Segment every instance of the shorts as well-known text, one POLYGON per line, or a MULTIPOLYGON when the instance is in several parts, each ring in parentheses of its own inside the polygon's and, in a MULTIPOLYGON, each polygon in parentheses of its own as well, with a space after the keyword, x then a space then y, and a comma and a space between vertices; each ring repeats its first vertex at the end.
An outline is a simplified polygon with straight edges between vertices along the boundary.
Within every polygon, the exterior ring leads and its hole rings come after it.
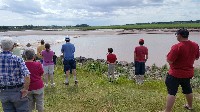
POLYGON ((64 70, 65 74, 67 70, 68 71, 71 69, 76 69, 76 61, 73 59, 69 60, 65 60, 65 58, 63 62, 64 66, 64 70))
POLYGON ((141 62, 135 61, 135 75, 144 75, 145 73, 145 62, 141 62))
POLYGON ((192 93, 192 89, 190 83, 190 78, 177 78, 171 75, 167 74, 167 76, 165 82, 165 83, 167 87, 168 94, 173 95, 175 96, 178 90, 179 85, 181 85, 182 89, 182 93, 184 94, 188 94, 192 93))
POLYGON ((115 68, 115 64, 108 64, 108 75, 114 74, 115 68))
POLYGON ((53 75, 54 71, 54 65, 46 65, 48 66, 43 66, 44 72, 44 74, 49 74, 53 75))

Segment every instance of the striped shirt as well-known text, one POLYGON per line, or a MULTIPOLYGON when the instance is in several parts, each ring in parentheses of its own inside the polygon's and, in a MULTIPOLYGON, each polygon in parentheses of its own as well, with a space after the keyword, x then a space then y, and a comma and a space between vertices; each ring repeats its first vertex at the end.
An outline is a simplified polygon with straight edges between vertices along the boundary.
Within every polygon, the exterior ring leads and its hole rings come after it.
POLYGON ((12 86, 19 85, 24 83, 24 77, 28 76, 30 73, 23 60, 23 59, 17 56, 12 54, 12 52, 8 51, 4 51, 0 53, 0 86, 12 86))

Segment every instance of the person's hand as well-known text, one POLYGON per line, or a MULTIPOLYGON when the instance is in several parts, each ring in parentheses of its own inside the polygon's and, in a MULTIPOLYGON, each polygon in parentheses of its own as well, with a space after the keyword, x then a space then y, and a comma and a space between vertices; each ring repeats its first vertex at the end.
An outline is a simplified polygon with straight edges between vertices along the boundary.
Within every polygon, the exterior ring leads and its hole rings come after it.
POLYGON ((21 98, 23 98, 27 96, 28 92, 28 90, 24 88, 22 89, 21 90, 21 98))

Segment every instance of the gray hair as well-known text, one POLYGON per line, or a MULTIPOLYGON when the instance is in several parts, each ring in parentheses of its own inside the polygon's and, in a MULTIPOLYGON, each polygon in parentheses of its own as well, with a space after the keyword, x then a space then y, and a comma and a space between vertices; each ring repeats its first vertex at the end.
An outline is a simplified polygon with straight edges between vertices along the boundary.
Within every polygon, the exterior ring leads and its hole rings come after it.
POLYGON ((35 53, 33 49, 26 49, 24 53, 25 56, 27 60, 31 60, 35 58, 35 53))
POLYGON ((3 51, 9 50, 10 51, 11 51, 14 45, 14 42, 13 41, 8 39, 3 39, 5 40, 1 40, 1 46, 3 51))

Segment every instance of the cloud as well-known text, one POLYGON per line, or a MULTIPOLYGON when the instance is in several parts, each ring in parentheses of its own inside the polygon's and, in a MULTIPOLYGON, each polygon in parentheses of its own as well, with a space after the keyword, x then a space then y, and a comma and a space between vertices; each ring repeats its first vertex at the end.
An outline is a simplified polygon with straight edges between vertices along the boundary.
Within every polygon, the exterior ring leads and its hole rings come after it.
POLYGON ((36 15, 42 13, 43 13, 43 12, 40 7, 40 4, 37 2, 33 0, 3 0, 3 6, 0 8, 3 10, 5 10, 18 13, 23 14, 27 14, 36 15))
MULTIPOLYGON (((13 16, 12 19, 16 18, 15 19, 19 21, 19 23, 27 23, 34 24, 41 23, 45 25, 54 23, 60 25, 67 25, 71 24, 74 25, 83 23, 91 25, 100 25, 123 24, 131 23, 148 22, 165 21, 184 20, 193 20, 198 19, 199 11, 200 1, 196 0, 120 0, 63 0, 0 0, 0 13, 7 12, 18 17, 13 16)), ((0 18, 0 21, 7 21, 2 19, 4 18, 0 18)))

